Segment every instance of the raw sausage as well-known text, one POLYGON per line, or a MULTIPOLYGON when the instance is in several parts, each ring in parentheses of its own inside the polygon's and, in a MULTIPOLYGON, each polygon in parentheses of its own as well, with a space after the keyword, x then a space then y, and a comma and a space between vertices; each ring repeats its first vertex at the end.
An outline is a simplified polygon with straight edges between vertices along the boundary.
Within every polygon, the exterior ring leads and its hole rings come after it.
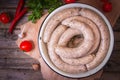
POLYGON ((63 61, 71 65, 77 65, 77 66, 81 65, 85 65, 89 63, 94 60, 95 56, 94 54, 91 54, 83 57, 72 59, 70 59, 62 57, 61 58, 63 61))
POLYGON ((80 57, 85 56, 92 47, 94 43, 93 44, 94 39, 94 35, 90 27, 86 24, 82 22, 75 20, 66 20, 68 21, 65 20, 61 22, 63 23, 61 24, 68 26, 72 28, 78 29, 79 30, 83 33, 84 39, 82 43, 82 44, 77 47, 73 48, 69 48, 65 47, 57 46, 55 49, 56 52, 59 56, 69 58, 76 58, 80 57))
POLYGON ((63 71, 70 73, 78 73, 85 72, 86 71, 86 67, 84 65, 74 66, 68 64, 62 61, 58 55, 56 54, 54 50, 56 45, 57 44, 59 39, 62 34, 62 33, 68 28, 62 25, 61 25, 57 27, 53 33, 50 39, 50 42, 48 44, 48 52, 51 60, 57 68, 58 68, 63 71))
POLYGON ((72 19, 76 20, 86 23, 88 26, 89 24, 89 26, 92 30, 94 34, 95 39, 94 40, 94 44, 92 48, 89 52, 88 54, 90 54, 96 52, 97 49, 100 43, 100 32, 98 28, 95 23, 91 20, 87 18, 80 16, 72 16, 74 17, 67 18, 66 21, 67 22, 70 20, 74 20, 72 19))
MULTIPOLYGON (((67 44, 70 40, 70 39, 76 35, 80 35, 81 34, 80 30, 72 28, 68 28, 62 35, 59 40, 58 45, 62 46, 66 46, 67 44)), ((93 54, 91 55, 87 55, 87 56, 74 59, 70 59, 62 57, 61 58, 63 61, 71 65, 84 65, 90 62, 94 59, 95 55, 93 54)))
POLYGON ((46 26, 44 34, 44 38, 43 36, 44 39, 43 39, 46 44, 48 42, 50 38, 52 33, 57 26, 57 24, 58 26, 60 22, 65 19, 72 16, 79 15, 79 12, 80 8, 68 8, 70 9, 66 9, 54 15, 49 21, 46 26))
POLYGON ((59 40, 58 45, 62 46, 66 46, 67 44, 70 40, 70 39, 76 35, 80 35, 81 34, 80 30, 72 28, 68 28, 62 35, 59 40))
POLYGON ((98 27, 100 31, 101 37, 101 41, 97 54, 96 52, 96 56, 94 60, 88 64, 86 64, 88 70, 92 69, 98 66, 104 59, 106 55, 109 48, 110 38, 109 30, 108 30, 107 26, 102 18, 96 13, 88 9, 84 8, 79 12, 81 16, 85 17, 93 21, 98 27))

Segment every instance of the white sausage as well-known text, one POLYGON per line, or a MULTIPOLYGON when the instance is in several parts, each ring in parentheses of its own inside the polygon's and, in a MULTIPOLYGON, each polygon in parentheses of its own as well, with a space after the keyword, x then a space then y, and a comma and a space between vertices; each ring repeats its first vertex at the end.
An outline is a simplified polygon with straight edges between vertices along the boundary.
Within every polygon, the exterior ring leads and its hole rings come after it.
POLYGON ((44 38, 43 36, 44 39, 43 39, 46 44, 48 42, 50 38, 52 33, 59 23, 63 20, 67 18, 75 15, 79 15, 79 9, 81 8, 68 8, 70 9, 66 9, 61 11, 53 16, 49 21, 46 26, 44 34, 44 38))
POLYGON ((86 9, 82 9, 80 12, 80 15, 87 18, 91 20, 95 23, 96 23, 96 24, 98 27, 100 31, 101 35, 101 41, 100 46, 97 53, 96 52, 96 56, 94 60, 88 64, 86 65, 88 70, 92 69, 98 66, 104 59, 107 53, 109 46, 110 40, 110 36, 109 31, 107 27, 107 26, 102 18, 96 13, 90 10, 86 9))
POLYGON ((81 34, 80 30, 79 30, 72 28, 68 28, 62 35, 59 40, 58 45, 62 46, 66 46, 67 44, 70 40, 70 39, 76 35, 80 35, 81 34))
POLYGON ((93 53, 92 55, 88 55, 83 57, 73 59, 69 59, 67 58, 61 57, 63 61, 71 65, 75 65, 79 66, 80 65, 84 65, 89 63, 94 60, 95 56, 93 53))
POLYGON ((56 48, 54 48, 58 42, 59 39, 62 34, 66 29, 66 27, 62 25, 61 25, 57 27, 53 33, 50 39, 50 42, 48 44, 48 52, 51 60, 57 68, 58 68, 63 71, 70 73, 78 73, 85 72, 86 71, 86 67, 84 65, 74 66, 68 64, 63 62, 60 58, 55 52, 54 49, 56 48))
POLYGON ((88 54, 90 54, 96 52, 97 49, 99 45, 100 41, 100 32, 98 28, 94 22, 87 18, 80 16, 72 16, 74 17, 67 18, 66 21, 69 20, 67 21, 75 19, 76 20, 86 23, 88 26, 89 24, 89 26, 92 30, 94 34, 95 40, 94 38, 94 42, 93 40, 94 44, 88 54))
MULTIPOLYGON (((82 34, 81 33, 79 30, 72 28, 68 28, 62 35, 59 40, 58 45, 62 46, 66 46, 67 44, 73 36, 78 35, 82 34)), ((63 61, 71 65, 82 65, 86 64, 90 62, 94 59, 95 55, 87 55, 87 56, 74 59, 70 59, 62 57, 61 58, 63 61)))
POLYGON ((84 39, 82 43, 82 44, 77 47, 73 48, 69 48, 65 47, 57 46, 55 50, 58 55, 62 57, 71 58, 76 58, 81 57, 87 54, 88 52, 92 47, 94 43, 93 44, 94 39, 94 35, 90 27, 86 24, 82 22, 75 20, 69 20, 68 18, 67 22, 65 19, 62 23, 62 24, 68 26, 72 28, 78 29, 79 30, 83 33, 84 39))

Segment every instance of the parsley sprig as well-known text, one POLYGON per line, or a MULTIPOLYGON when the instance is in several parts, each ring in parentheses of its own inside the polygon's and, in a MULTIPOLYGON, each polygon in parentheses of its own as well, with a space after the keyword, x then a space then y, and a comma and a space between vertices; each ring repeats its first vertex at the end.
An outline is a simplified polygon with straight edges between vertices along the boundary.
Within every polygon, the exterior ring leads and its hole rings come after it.
POLYGON ((29 10, 33 13, 28 16, 28 20, 31 20, 34 24, 38 18, 39 19, 42 15, 44 10, 44 9, 48 9, 49 14, 50 13, 57 8, 62 5, 62 2, 59 0, 28 0, 27 3, 27 5, 29 9, 29 10))

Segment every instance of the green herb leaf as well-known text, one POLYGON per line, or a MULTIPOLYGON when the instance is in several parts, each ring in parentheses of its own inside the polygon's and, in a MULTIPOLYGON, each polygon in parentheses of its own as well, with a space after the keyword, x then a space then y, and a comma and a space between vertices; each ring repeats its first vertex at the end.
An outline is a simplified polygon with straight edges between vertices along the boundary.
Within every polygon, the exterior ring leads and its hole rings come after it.
POLYGON ((57 8, 62 5, 62 2, 59 0, 28 0, 27 3, 27 5, 30 11, 32 11, 32 15, 31 13, 28 17, 28 20, 30 20, 35 23, 37 19, 39 19, 41 17, 44 10, 44 9, 48 9, 49 14, 50 13, 57 8))

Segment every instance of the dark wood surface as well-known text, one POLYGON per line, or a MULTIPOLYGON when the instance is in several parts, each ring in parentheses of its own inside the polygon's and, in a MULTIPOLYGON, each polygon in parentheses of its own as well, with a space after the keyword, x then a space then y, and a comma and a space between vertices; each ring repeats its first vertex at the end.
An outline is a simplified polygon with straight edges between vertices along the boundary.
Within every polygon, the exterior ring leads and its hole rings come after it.
MULTIPOLYGON (((32 64, 38 64, 40 63, 36 60, 32 58, 26 54, 23 53, 17 46, 15 42, 17 39, 17 34, 20 33, 20 29, 19 25, 20 25, 28 21, 27 18, 28 13, 21 19, 17 25, 19 27, 16 27, 13 34, 11 35, 10 36, 7 32, 9 28, 10 23, 6 24, 4 24, 0 23, 0 80, 43 80, 40 70, 34 70, 32 66, 32 64)), ((113 51, 109 61, 108 62, 105 66, 104 65, 103 71, 104 69, 103 74, 100 80, 120 80, 120 17, 119 17, 113 29, 114 30, 115 42, 113 51)), ((6 0, 0 0, 0 12, 5 11, 7 11, 10 15, 13 18, 18 1, 19 0, 10 0, 12 1, 6 0)))

